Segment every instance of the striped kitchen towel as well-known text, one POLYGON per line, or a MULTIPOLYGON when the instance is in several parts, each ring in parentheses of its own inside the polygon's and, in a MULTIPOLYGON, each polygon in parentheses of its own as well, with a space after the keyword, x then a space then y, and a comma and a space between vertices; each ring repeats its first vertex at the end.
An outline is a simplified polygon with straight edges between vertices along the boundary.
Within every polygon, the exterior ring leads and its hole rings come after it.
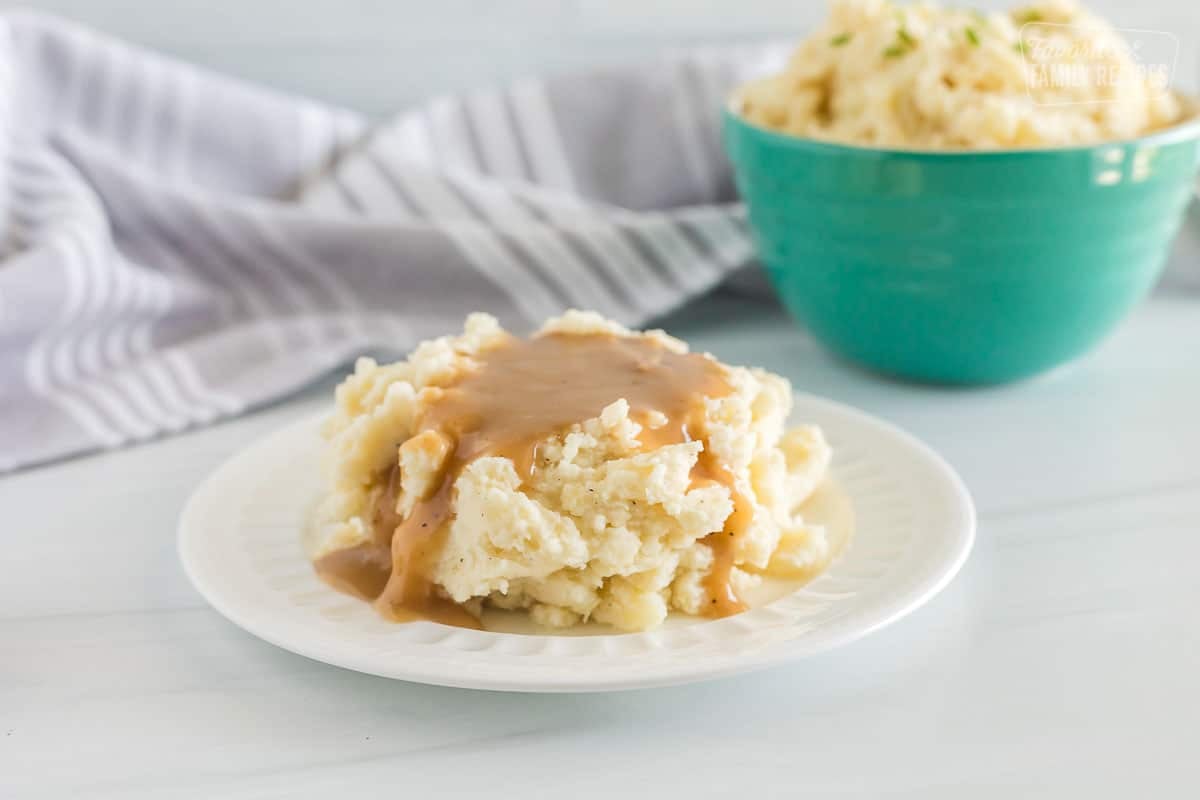
POLYGON ((707 290, 751 258, 751 245, 720 149, 717 108, 733 84, 784 55, 777 47, 690 53, 647 64, 439 99, 373 127, 355 113, 253 87, 128 46, 62 21, 23 12, 0 14, 0 471, 139 441, 228 417, 289 393, 363 351, 404 352, 420 339, 453 331, 469 310, 488 310, 513 330, 525 330, 566 307, 590 308, 629 324, 642 323, 707 290))

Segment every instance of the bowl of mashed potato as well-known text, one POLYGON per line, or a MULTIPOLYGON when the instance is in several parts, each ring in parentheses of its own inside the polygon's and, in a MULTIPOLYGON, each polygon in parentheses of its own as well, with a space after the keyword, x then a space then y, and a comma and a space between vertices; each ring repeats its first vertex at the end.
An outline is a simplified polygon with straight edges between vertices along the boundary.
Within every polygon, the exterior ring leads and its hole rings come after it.
POLYGON ((1155 64, 1127 37, 1074 2, 1040 2, 990 14, 926 4, 900 5, 882 0, 834 0, 827 21, 800 44, 783 70, 741 86, 724 112, 725 141, 765 269, 785 305, 831 350, 876 370, 915 379, 951 383, 996 383, 1033 375, 1082 354, 1104 337, 1156 281, 1192 195, 1200 151, 1196 105, 1167 86, 1169 64, 1155 64))

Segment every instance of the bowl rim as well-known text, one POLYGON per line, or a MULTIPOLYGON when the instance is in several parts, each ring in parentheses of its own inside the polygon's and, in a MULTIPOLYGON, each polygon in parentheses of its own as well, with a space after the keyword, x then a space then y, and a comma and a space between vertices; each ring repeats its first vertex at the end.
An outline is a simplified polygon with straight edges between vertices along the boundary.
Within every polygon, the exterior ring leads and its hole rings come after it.
POLYGON ((1020 148, 947 150, 897 147, 879 147, 823 140, 783 133, 757 124, 745 118, 737 108, 742 87, 738 87, 723 106, 722 113, 726 119, 777 145, 794 149, 806 149, 817 153, 878 156, 898 156, 934 161, 962 159, 968 158, 977 159, 1002 160, 1006 158, 1036 155, 1059 155, 1067 153, 1088 153, 1111 148, 1134 146, 1164 146, 1178 144, 1193 140, 1200 144, 1200 102, 1177 90, 1176 95, 1187 103, 1191 115, 1172 125, 1141 136, 1083 144, 1020 148))

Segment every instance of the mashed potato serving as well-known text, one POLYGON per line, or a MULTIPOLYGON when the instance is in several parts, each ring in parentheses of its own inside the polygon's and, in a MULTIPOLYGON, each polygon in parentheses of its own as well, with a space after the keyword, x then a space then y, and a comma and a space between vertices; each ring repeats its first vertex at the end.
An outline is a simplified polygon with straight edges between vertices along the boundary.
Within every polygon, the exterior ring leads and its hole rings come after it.
POLYGON ((384 366, 363 358, 337 391, 337 409, 327 424, 329 492, 318 509, 314 565, 326 582, 372 602, 383 615, 399 620, 422 618, 477 627, 484 608, 523 609, 540 625, 560 627, 591 620, 634 632, 661 624, 670 610, 721 617, 744 609, 743 594, 766 574, 805 580, 822 571, 835 554, 823 528, 803 520, 796 509, 825 478, 832 452, 817 427, 784 428, 792 403, 789 382, 764 370, 726 366, 659 331, 636 333, 591 313, 573 311, 548 322, 529 340, 509 335, 490 315, 471 314, 461 335, 424 342, 404 361, 384 366))
POLYGON ((1137 137, 1180 121, 1184 115, 1179 98, 1167 89, 1167 64, 1139 64, 1117 31, 1070 0, 1048 0, 993 14, 942 8, 929 2, 903 6, 882 0, 833 0, 828 21, 797 48, 784 72, 747 84, 739 94, 740 112, 751 122, 792 135, 852 144, 917 149, 985 149, 1075 145, 1137 137))

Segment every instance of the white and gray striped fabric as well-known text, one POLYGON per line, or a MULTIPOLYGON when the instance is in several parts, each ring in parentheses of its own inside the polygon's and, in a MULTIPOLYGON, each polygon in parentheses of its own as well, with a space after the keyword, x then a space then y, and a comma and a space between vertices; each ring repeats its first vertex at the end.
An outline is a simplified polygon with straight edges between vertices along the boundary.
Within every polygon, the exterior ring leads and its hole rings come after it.
POLYGON ((353 113, 249 86, 133 48, 56 19, 14 11, 0 20, 0 471, 148 439, 234 415, 292 391, 364 351, 404 352, 420 339, 453 331, 468 310, 486 309, 519 331, 567 307, 590 308, 630 324, 644 322, 709 289, 751 258, 751 246, 719 146, 716 109, 732 84, 782 53, 774 47, 688 54, 649 64, 436 100, 375 127, 353 113))

